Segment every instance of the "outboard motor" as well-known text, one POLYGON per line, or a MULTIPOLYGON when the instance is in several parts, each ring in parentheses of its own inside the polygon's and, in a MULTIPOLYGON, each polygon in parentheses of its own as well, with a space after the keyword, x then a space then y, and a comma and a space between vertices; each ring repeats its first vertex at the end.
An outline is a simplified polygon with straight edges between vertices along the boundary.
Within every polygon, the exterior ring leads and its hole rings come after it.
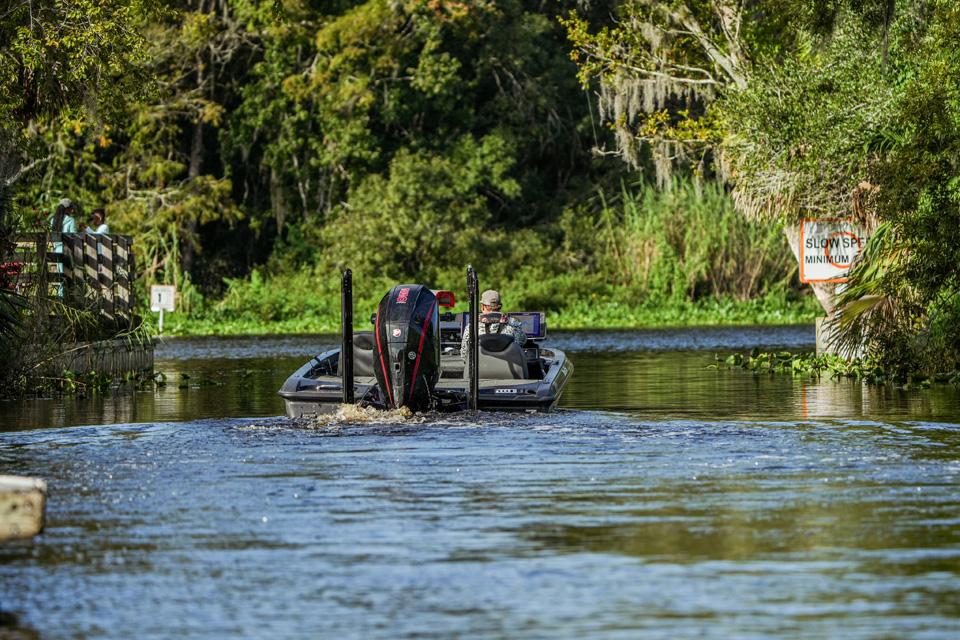
POLYGON ((424 285, 396 285, 380 301, 375 318, 374 343, 374 369, 381 396, 387 409, 406 406, 415 412, 431 408, 434 398, 434 389, 440 374, 440 340, 438 302, 434 293, 424 285))

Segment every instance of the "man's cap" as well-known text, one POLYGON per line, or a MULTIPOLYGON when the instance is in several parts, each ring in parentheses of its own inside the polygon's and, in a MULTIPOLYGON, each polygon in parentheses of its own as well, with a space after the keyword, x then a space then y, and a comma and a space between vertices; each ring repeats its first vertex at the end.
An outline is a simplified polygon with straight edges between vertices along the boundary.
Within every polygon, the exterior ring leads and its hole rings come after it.
POLYGON ((499 292, 495 290, 487 290, 482 293, 480 301, 482 305, 501 307, 501 298, 499 292))
POLYGON ((69 198, 63 198, 59 201, 58 205, 68 209, 73 209, 74 205, 73 201, 69 198))

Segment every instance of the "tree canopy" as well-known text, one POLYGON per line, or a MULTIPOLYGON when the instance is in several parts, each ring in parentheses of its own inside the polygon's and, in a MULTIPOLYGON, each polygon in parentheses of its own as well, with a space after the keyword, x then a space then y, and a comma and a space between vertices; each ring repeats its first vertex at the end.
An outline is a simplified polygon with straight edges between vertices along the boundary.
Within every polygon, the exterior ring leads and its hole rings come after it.
MULTIPOLYGON (((32 162, 24 163, 18 200, 25 206, 47 206, 65 194, 87 204, 105 203, 114 230, 137 233, 148 276, 217 292, 226 276, 237 276, 268 260, 277 269, 316 263, 334 264, 348 254, 359 270, 379 271, 384 260, 415 270, 410 276, 423 277, 464 260, 462 249, 484 231, 489 237, 557 219, 568 202, 620 169, 599 166, 589 152, 589 104, 577 82, 557 15, 578 3, 515 1, 465 3, 424 0, 303 3, 260 0, 169 0, 144 6, 88 0, 84 6, 58 4, 60 30, 82 13, 103 45, 94 50, 79 48, 85 62, 62 82, 64 97, 82 84, 111 110, 79 109, 88 103, 78 98, 62 111, 25 110, 32 97, 10 102, 1 113, 16 114, 32 162), (458 231, 446 251, 416 242, 398 242, 380 257, 366 249, 381 220, 433 233, 435 243, 458 231), (96 82, 108 77, 122 78, 100 91, 96 82), (423 194, 415 181, 437 181, 423 194)), ((492 265, 505 259, 510 244, 490 243, 492 265)), ((49 58, 28 63, 47 72, 56 67, 49 58)), ((7 19, 23 21, 27 2, 7 19)))
POLYGON ((80 109, 95 117, 107 114, 136 92, 138 83, 133 70, 142 57, 144 41, 140 26, 147 10, 139 0, 122 0, 110 2, 99 0, 11 0, 0 13, 0 128, 3 134, 4 166, 0 167, 0 180, 9 184, 21 176, 23 162, 31 159, 21 146, 21 130, 37 120, 80 109))

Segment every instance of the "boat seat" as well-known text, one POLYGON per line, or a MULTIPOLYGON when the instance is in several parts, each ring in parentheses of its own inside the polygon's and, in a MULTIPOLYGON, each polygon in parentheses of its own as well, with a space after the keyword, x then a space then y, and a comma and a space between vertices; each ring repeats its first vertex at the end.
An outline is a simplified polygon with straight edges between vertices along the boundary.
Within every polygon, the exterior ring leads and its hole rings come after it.
POLYGON ((372 351, 374 347, 374 337, 372 331, 367 331, 363 332, 354 333, 353 340, 355 350, 359 349, 372 351))
POLYGON ((372 377, 375 375, 374 370, 374 345, 373 332, 358 332, 354 334, 353 343, 354 348, 353 353, 353 361, 354 377, 372 377))
MULTIPOLYGON (((515 341, 511 334, 484 334, 479 337, 479 378, 484 379, 529 379, 528 369, 524 351, 515 341)), ((465 366, 463 374, 464 379, 469 378, 469 366, 465 366)))

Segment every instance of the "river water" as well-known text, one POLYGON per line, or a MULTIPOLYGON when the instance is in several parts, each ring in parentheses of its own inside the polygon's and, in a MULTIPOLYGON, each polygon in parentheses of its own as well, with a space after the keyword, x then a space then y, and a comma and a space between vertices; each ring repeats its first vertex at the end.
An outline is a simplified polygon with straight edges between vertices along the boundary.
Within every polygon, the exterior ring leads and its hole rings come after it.
POLYGON ((345 416, 328 424, 287 421, 275 390, 307 356, 335 343, 333 336, 170 340, 156 354, 169 383, 160 389, 78 399, 0 403, 0 473, 44 476, 50 484, 47 531, 36 540, 0 545, 0 638, 394 638, 399 637, 590 638, 957 638, 960 632, 960 392, 948 386, 922 391, 870 389, 852 381, 799 381, 789 377, 707 369, 715 353, 762 347, 811 348, 813 329, 800 327, 557 334, 550 343, 568 351, 577 368, 558 411, 550 414, 489 414, 345 416))

